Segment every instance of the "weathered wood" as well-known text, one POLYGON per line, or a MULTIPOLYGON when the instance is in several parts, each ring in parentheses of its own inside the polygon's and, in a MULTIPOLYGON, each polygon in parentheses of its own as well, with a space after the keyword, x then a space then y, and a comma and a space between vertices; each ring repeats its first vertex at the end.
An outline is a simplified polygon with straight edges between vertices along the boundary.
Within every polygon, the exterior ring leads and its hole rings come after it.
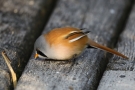
POLYGON ((8 74, 5 70, 4 70, 0 68, 0 90, 9 90, 11 88, 9 86, 11 85, 10 78, 9 72, 8 74))
POLYGON ((98 90, 135 90, 135 86, 134 88, 135 82, 135 72, 131 71, 120 71, 108 70, 110 71, 106 71, 104 74, 103 79, 102 79, 100 84, 98 88, 98 90))
MULTIPOLYGON (((48 15, 51 10, 53 4, 52 1, 54 0, 25 0, 21 1, 17 0, 0 0, 0 55, 1 53, 4 49, 11 60, 11 63, 13 68, 17 74, 17 76, 20 76, 21 73, 24 68, 25 65, 29 58, 32 51, 34 42, 37 37, 41 32, 44 27, 45 23, 49 17, 48 16, 48 15)), ((7 67, 7 66, 1 55, 0 56, 0 90, 8 90, 10 87, 12 80, 10 77, 9 70, 7 67)))
MULTIPOLYGON (((33 54, 19 81, 16 90, 25 90, 29 89, 34 90, 83 90, 95 90, 97 87, 100 78, 107 63, 106 52, 96 49, 86 49, 80 57, 76 58, 75 63, 73 62, 69 62, 52 61, 34 60, 33 54)), ((43 32, 44 33, 52 29, 57 27, 72 26, 80 28, 87 28, 87 30, 90 30, 92 34, 92 38, 99 43, 106 45, 109 45, 113 43, 112 38, 115 37, 115 33, 119 32, 119 26, 123 25, 123 22, 121 18, 123 18, 127 12, 128 8, 132 5, 131 4, 129 0, 114 0, 116 1, 110 0, 59 0, 55 9, 46 27, 43 32)))
POLYGON ((134 6, 129 17, 126 27, 123 32, 120 36, 120 38, 119 38, 117 47, 119 52, 122 52, 129 57, 129 60, 124 60, 123 58, 113 57, 109 62, 108 67, 107 65, 107 70, 105 72, 98 88, 98 90, 135 90, 134 84, 135 86, 135 52, 134 54, 135 50, 135 24, 134 26, 135 20, 135 3, 134 6))

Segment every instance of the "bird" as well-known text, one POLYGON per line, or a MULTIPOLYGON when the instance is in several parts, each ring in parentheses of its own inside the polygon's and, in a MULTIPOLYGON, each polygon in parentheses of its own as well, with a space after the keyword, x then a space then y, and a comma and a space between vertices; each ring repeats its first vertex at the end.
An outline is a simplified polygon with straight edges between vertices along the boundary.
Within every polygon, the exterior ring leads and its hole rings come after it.
POLYGON ((46 59, 61 60, 69 60, 78 56, 82 53, 84 49, 88 47, 93 48, 97 48, 108 52, 113 54, 117 55, 126 59, 128 59, 128 57, 114 50, 102 45, 97 43, 88 37, 88 35, 89 31, 84 31, 81 29, 73 27, 60 27, 62 28, 57 28, 53 29, 50 31, 46 33, 39 36, 35 42, 34 46, 34 50, 35 54, 34 57, 35 59, 40 58, 46 59))

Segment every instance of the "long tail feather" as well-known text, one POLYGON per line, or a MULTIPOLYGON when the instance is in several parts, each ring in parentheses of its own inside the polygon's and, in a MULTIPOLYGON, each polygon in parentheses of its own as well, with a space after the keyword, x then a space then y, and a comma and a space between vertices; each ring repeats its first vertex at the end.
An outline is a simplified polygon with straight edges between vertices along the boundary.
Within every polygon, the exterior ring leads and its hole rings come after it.
POLYGON ((102 49, 103 50, 107 51, 111 53, 122 57, 128 59, 128 57, 114 50, 99 44, 90 39, 89 38, 89 42, 90 46, 102 49))

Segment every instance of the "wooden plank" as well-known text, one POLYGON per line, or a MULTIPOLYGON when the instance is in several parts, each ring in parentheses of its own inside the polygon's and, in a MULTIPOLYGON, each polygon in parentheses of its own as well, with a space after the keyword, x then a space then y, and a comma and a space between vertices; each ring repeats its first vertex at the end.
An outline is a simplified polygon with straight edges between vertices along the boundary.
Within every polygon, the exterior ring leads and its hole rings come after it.
POLYGON ((0 68, 0 90, 9 90, 11 88, 9 86, 11 85, 10 78, 9 72, 8 74, 5 70, 4 70, 0 68))
POLYGON ((103 77, 98 88, 98 90, 135 90, 135 86, 134 88, 135 82, 135 53, 134 54, 135 48, 135 24, 134 26, 135 20, 135 3, 134 6, 129 17, 126 27, 123 32, 120 36, 120 39, 118 41, 118 46, 117 44, 118 48, 117 46, 119 52, 122 52, 129 57, 129 60, 125 60, 122 58, 113 57, 109 62, 106 72, 105 72, 103 77))
MULTIPOLYGON (((32 51, 34 42, 37 37, 41 32, 43 28, 46 21, 47 21, 48 15, 51 10, 53 4, 52 1, 54 0, 37 0, 25 0, 21 1, 17 0, 0 0, 0 54, 4 49, 11 60, 11 63, 13 68, 17 74, 18 78, 19 77, 23 70, 29 58, 32 51)), ((8 69, 6 64, 1 55, 0 56, 0 90, 8 90, 12 84, 12 80, 10 77, 9 69, 8 69)))
POLYGON ((106 71, 104 75, 102 80, 101 81, 100 86, 99 84, 98 90, 135 90, 135 86, 134 88, 135 82, 135 72, 131 71, 120 71, 108 70, 110 71, 106 71))
MULTIPOLYGON (((48 61, 34 60, 33 54, 27 66, 20 79, 17 86, 16 90, 24 90, 28 89, 35 90, 84 90, 95 90, 97 87, 100 78, 107 63, 106 54, 106 52, 100 50, 94 49, 86 49, 80 57, 76 58, 75 63, 71 62, 70 63, 57 61, 48 61)), ((112 38, 116 36, 113 35, 119 31, 118 28, 119 26, 123 25, 124 19, 120 19, 126 16, 127 11, 131 5, 130 1, 128 0, 118 0, 114 1, 110 0, 95 0, 97 1, 91 0, 59 0, 55 9, 46 27, 43 32, 44 33, 52 29, 57 27, 72 26, 80 28, 87 28, 87 30, 91 30, 92 35, 91 33, 93 39, 99 43, 106 45, 109 45, 110 42, 113 43, 112 38)))

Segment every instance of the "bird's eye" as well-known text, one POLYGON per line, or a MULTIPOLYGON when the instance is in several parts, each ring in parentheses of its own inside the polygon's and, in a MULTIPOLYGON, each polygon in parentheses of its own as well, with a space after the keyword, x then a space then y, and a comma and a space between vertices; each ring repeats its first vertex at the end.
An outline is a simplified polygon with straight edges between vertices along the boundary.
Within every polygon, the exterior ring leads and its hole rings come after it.
POLYGON ((47 57, 44 53, 37 49, 36 50, 37 54, 38 54, 44 57, 47 57))

